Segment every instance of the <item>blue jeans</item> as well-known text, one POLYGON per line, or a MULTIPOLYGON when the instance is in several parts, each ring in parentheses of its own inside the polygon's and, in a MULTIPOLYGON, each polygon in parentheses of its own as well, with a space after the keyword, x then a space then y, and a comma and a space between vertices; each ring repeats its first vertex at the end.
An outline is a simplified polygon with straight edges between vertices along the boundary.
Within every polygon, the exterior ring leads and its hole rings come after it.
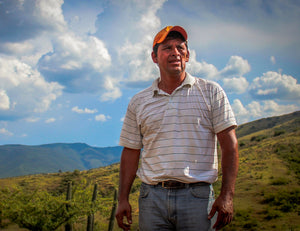
POLYGON ((141 231, 165 231, 169 230, 180 231, 206 231, 213 230, 213 226, 216 220, 216 215, 210 220, 207 218, 212 206, 214 202, 214 192, 211 185, 192 186, 187 188, 179 189, 166 189, 158 185, 150 185, 142 183, 140 190, 139 205, 139 226, 141 231))

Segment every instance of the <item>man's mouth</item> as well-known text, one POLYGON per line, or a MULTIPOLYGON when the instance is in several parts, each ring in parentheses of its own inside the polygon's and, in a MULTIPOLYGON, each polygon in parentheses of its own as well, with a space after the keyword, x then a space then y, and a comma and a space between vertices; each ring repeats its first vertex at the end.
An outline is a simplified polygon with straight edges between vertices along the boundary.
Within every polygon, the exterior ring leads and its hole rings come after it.
POLYGON ((169 63, 176 64, 176 63, 180 63, 180 60, 170 60, 169 63))

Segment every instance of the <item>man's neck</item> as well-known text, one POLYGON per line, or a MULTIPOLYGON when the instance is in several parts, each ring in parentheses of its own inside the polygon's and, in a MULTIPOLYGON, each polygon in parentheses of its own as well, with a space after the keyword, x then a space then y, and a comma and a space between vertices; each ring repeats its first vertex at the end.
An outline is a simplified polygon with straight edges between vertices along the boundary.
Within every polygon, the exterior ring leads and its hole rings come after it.
POLYGON ((169 94, 171 94, 175 89, 181 85, 184 80, 186 76, 186 73, 184 72, 182 73, 179 74, 181 75, 161 75, 161 79, 159 83, 158 84, 159 89, 160 89, 164 91, 169 94))

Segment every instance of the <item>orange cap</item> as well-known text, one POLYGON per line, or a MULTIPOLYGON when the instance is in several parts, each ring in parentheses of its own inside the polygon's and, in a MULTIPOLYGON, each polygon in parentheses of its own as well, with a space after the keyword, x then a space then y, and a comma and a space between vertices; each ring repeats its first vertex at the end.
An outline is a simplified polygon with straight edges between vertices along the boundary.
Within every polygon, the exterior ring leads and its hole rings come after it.
POLYGON ((182 27, 178 26, 167 26, 159 32, 157 34, 154 39, 153 44, 153 49, 155 45, 159 43, 162 43, 170 32, 172 31, 176 31, 179 32, 184 38, 186 42, 188 37, 186 32, 182 27))

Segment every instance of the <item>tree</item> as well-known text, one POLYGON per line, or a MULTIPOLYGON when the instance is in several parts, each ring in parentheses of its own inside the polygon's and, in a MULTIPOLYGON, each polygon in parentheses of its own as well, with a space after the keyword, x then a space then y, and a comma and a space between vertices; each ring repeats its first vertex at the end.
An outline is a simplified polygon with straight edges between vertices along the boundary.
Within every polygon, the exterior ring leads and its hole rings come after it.
POLYGON ((2 217, 8 219, 12 222, 18 224, 22 228, 26 228, 33 231, 44 231, 55 230, 65 223, 74 221, 79 217, 87 215, 99 210, 99 207, 95 206, 91 207, 91 194, 86 190, 78 188, 75 195, 71 200, 67 201, 64 195, 55 196, 45 191, 41 191, 37 190, 33 193, 29 191, 23 191, 19 189, 13 190, 9 190, 5 193, 1 194, 0 210, 2 210, 2 217))

